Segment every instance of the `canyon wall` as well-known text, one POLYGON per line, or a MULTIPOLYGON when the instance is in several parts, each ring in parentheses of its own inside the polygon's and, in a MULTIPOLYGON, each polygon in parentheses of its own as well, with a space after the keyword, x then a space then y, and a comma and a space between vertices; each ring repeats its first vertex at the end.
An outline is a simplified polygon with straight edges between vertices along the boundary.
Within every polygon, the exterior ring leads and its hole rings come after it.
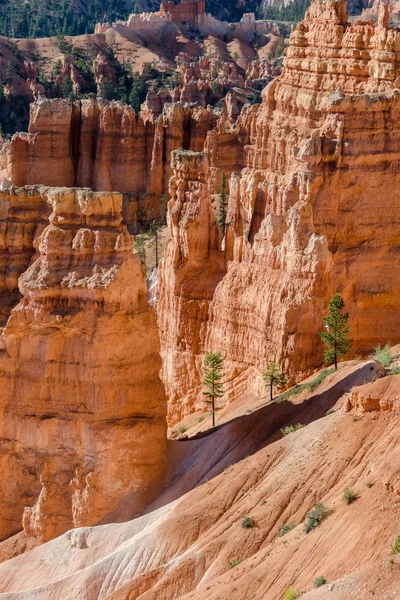
POLYGON ((185 107, 175 104, 165 105, 161 114, 154 114, 146 109, 137 116, 133 108, 122 103, 90 98, 73 103, 68 100, 57 99, 51 100, 41 99, 31 105, 29 133, 15 134, 7 148, 7 180, 16 186, 39 184, 50 186, 85 187, 100 191, 117 191, 127 195, 124 211, 128 220, 142 211, 145 218, 151 210, 154 218, 159 216, 161 194, 168 188, 168 181, 172 174, 170 163, 172 150, 182 147, 196 151, 203 149, 207 132, 215 126, 216 118, 213 112, 195 106, 185 107))
POLYGON ((205 155, 196 175, 190 154, 174 155, 175 172, 170 185, 170 226, 172 241, 161 269, 158 317, 160 325, 164 380, 170 402, 171 423, 205 404, 201 391, 201 367, 205 350, 221 351, 225 358, 226 385, 225 402, 247 394, 265 393, 261 374, 269 360, 275 360, 294 378, 322 364, 322 347, 318 337, 329 300, 336 291, 342 294, 349 312, 354 354, 370 352, 377 343, 400 340, 400 284, 398 279, 400 210, 399 189, 400 32, 389 28, 388 8, 383 4, 377 26, 364 20, 349 24, 345 1, 312 2, 303 22, 292 32, 282 74, 264 89, 262 106, 245 108, 230 134, 231 165, 243 160, 242 168, 232 173, 224 240, 218 232, 211 200, 202 181, 209 181, 213 172, 213 148, 218 148, 218 131, 208 134, 205 155))
POLYGON ((159 378, 161 364, 155 314, 148 304, 146 283, 139 260, 132 252, 133 240, 122 223, 122 198, 120 194, 73 189, 32 186, 21 189, 11 188, 0 193, 1 255, 0 298, 8 298, 0 331, 0 450, 0 540, 23 529, 27 535, 42 541, 50 539, 73 527, 129 519, 156 491, 164 472, 166 433, 164 389, 159 378))

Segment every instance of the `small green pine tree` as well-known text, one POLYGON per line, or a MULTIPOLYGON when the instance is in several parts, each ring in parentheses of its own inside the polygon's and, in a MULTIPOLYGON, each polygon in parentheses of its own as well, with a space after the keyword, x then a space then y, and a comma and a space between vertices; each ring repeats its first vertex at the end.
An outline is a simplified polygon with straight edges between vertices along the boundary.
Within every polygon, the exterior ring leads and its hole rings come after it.
POLYGON ((224 171, 222 174, 222 180, 221 184, 220 193, 218 216, 218 224, 223 236, 224 235, 225 229, 227 209, 227 189, 226 176, 224 171))
POLYGON ((270 401, 273 402, 273 389, 276 388, 280 390, 285 386, 287 382, 284 374, 276 363, 272 361, 268 365, 267 370, 263 373, 263 378, 266 384, 270 391, 270 401))
POLYGON ((344 305, 344 299, 338 294, 335 295, 329 304, 328 312, 328 316, 324 317, 324 323, 325 331, 320 332, 319 336, 327 347, 324 353, 324 361, 328 364, 334 363, 335 369, 337 371, 337 363, 339 358, 346 355, 350 351, 353 341, 349 336, 350 328, 346 325, 350 314, 342 312, 344 305))
POLYGON ((224 387, 222 381, 224 376, 223 367, 224 360, 220 352, 215 353, 213 352, 206 352, 203 368, 203 376, 204 374, 203 385, 206 390, 202 393, 210 399, 206 401, 211 403, 212 413, 212 426, 215 427, 215 400, 224 396, 224 387))

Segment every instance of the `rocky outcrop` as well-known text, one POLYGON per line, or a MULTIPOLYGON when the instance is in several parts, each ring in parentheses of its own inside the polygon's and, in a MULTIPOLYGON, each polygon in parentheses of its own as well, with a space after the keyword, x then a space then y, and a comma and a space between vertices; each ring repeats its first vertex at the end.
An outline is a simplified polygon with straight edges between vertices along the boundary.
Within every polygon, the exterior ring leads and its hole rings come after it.
MULTIPOLYGON (((162 355, 174 358, 164 365, 164 380, 173 403, 171 421, 202 404, 200 365, 206 349, 220 350, 225 357, 226 385, 225 402, 247 394, 263 394, 262 372, 268 360, 275 360, 294 378, 322 364, 322 348, 318 336, 329 298, 338 290, 343 296, 350 314, 354 352, 369 352, 377 343, 400 340, 399 296, 400 287, 396 269, 399 259, 398 231, 400 224, 398 190, 398 125, 400 64, 397 53, 400 42, 400 33, 388 27, 388 8, 382 8, 377 26, 369 22, 348 23, 345 1, 312 2, 304 21, 293 31, 282 74, 264 90, 262 106, 244 109, 235 127, 220 126, 221 140, 231 137, 224 170, 230 175, 230 194, 224 241, 206 257, 201 254, 203 245, 209 249, 209 230, 216 227, 213 217, 208 228, 203 217, 211 209, 203 207, 191 212, 196 243, 186 243, 186 223, 176 226, 173 212, 170 219, 173 249, 169 250, 162 268, 159 311, 161 323, 168 305, 170 333, 161 328, 162 355), (175 285, 176 272, 186 272, 183 290, 175 285), (223 277, 208 277, 214 268, 219 274, 221 264, 227 265, 223 277), (204 275, 191 271, 192 265, 203 264, 204 275), (185 254, 185 263, 174 260, 185 254)), ((212 193, 218 192, 217 179, 212 177, 215 155, 218 159, 219 135, 216 129, 207 137, 208 176, 212 193)), ((179 203, 182 215, 190 208, 192 195, 177 193, 173 178, 171 209, 179 203)), ((210 205, 210 195, 199 196, 199 204, 210 205)), ((174 178, 181 179, 179 164, 174 178)), ((194 178, 188 189, 197 186, 194 178)))
POLYGON ((52 538, 73 527, 129 518, 153 495, 163 474, 166 437, 164 390, 158 375, 161 364, 155 316, 148 304, 146 283, 139 260, 132 252, 132 239, 122 222, 122 198, 120 194, 96 193, 83 189, 30 187, 24 190, 10 189, 1 196, 2 251, 12 259, 1 261, 2 291, 15 289, 17 275, 21 298, 0 333, 0 460, 2 476, 0 486, 0 539, 5 538, 23 529, 27 535, 42 541, 52 538))
POLYGON ((117 191, 129 195, 127 214, 139 213, 139 199, 145 219, 151 209, 155 219, 160 208, 160 197, 167 188, 171 174, 170 161, 171 151, 181 147, 197 151, 203 148, 207 132, 215 125, 216 117, 213 112, 193 106, 166 105, 159 116, 146 112, 136 115, 134 109, 122 103, 91 98, 74 103, 62 99, 50 100, 42 99, 31 105, 31 115, 29 133, 19 133, 14 136, 8 147, 7 179, 17 186, 40 184, 51 186, 70 186, 89 187, 94 190, 117 191))
POLYGON ((356 409, 361 414, 369 412, 384 411, 400 411, 400 397, 399 393, 400 375, 394 375, 388 376, 373 382, 373 384, 360 386, 353 389, 346 403, 346 410, 356 409))

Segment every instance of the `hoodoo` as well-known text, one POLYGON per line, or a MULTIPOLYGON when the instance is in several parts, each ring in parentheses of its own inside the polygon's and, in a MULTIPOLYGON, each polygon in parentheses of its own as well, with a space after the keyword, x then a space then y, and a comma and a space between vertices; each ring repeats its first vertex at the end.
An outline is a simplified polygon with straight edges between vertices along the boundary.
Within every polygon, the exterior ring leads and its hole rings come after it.
POLYGON ((135 0, 130 17, 120 0, 106 4, 110 14, 99 14, 99 2, 37 3, 26 4, 4 0, 0 17, 0 58, 0 600, 296 600, 396 600, 400 590, 400 310, 400 28, 393 26, 395 4, 368 0, 369 20, 351 14, 362 5, 341 0, 312 0, 310 5, 270 0, 162 1, 160 11, 151 1, 135 0))
MULTIPOLYGON (((369 352, 377 344, 390 338, 394 342, 400 339, 399 297, 400 285, 396 270, 399 259, 398 231, 400 226, 398 125, 400 66, 397 51, 400 33, 388 26, 388 6, 382 5, 378 23, 359 21, 349 22, 345 1, 313 2, 304 19, 292 33, 282 74, 264 89, 262 106, 245 108, 229 135, 229 146, 226 150, 226 127, 209 133, 205 145, 209 174, 213 173, 214 160, 225 161, 224 172, 232 173, 224 240, 221 235, 218 250, 207 242, 210 227, 216 228, 215 217, 208 227, 201 220, 206 208, 191 212, 193 222, 188 230, 186 219, 181 220, 181 233, 174 233, 176 218, 171 215, 172 242, 177 248, 169 251, 162 267, 160 320, 167 318, 170 326, 161 328, 162 354, 169 357, 162 370, 170 399, 171 419, 178 418, 202 403, 201 368, 205 348, 219 348, 227 358, 227 398, 234 399, 245 393, 263 393, 262 370, 271 356, 296 377, 321 364, 322 349, 318 336, 327 299, 340 290, 350 313, 354 346, 360 352, 369 352), (172 272, 184 278, 184 285, 177 287, 172 272), (205 275, 198 277, 194 265, 201 264, 205 275), (185 244, 190 230, 197 243, 185 244), (219 265, 227 265, 223 276, 219 265), (237 161, 243 161, 239 172, 237 161)), ((188 193, 180 195, 181 213, 186 215, 192 202, 191 189, 198 184, 193 174, 188 193)), ((177 192, 173 183, 171 209, 175 211, 177 192)), ((210 204, 210 194, 202 194, 200 203, 210 204)), ((218 191, 218 183, 211 191, 218 191)))
POLYGON ((129 518, 156 492, 164 471, 166 435, 164 390, 158 375, 160 367, 158 334, 153 310, 148 306, 146 284, 139 260, 132 252, 132 240, 121 221, 122 197, 118 194, 95 193, 85 189, 31 187, 13 188, 1 194, 3 313, 15 306, 0 332, 0 458, 1 464, 0 535, 3 539, 23 529, 27 535, 44 542, 73 527, 129 518), (16 276, 22 272, 19 278, 20 301, 17 306, 16 276))

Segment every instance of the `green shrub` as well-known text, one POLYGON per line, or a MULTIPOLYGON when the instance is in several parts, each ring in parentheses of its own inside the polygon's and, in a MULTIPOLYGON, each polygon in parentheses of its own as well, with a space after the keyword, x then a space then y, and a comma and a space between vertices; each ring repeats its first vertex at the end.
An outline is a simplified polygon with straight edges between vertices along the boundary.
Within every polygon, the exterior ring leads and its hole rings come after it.
POLYGON ((321 586, 326 584, 327 582, 326 578, 323 576, 318 576, 314 581, 314 585, 313 583, 314 588, 316 588, 321 587, 321 586))
POLYGON ((315 379, 309 382, 301 384, 296 385, 282 394, 275 399, 275 403, 279 403, 292 397, 292 396, 296 396, 306 389, 310 393, 314 392, 325 379, 328 376, 336 370, 333 367, 328 369, 324 369, 319 373, 315 379))
POLYGON ((343 501, 348 505, 352 504, 356 499, 357 501, 358 496, 354 491, 349 488, 347 488, 344 490, 343 497, 343 501))
POLYGON ((281 428, 282 436, 284 437, 304 427, 304 424, 302 424, 298 423, 298 424, 293 426, 293 425, 288 426, 282 429, 281 428))
POLYGON ((387 375, 392 376, 392 375, 396 375, 400 374, 400 366, 398 366, 392 369, 387 372, 387 375))
POLYGON ((304 526, 304 530, 307 535, 310 532, 314 529, 317 528, 324 519, 331 514, 331 510, 327 508, 320 502, 315 505, 315 506, 307 515, 306 520, 304 526))
POLYGON ((186 425, 183 425, 178 428, 178 431, 182 434, 186 432, 188 428, 186 425))
POLYGON ((284 600, 295 600, 299 597, 297 591, 293 588, 288 588, 285 592, 283 599, 284 600))
POLYGON ((290 531, 296 527, 296 524, 292 522, 293 523, 285 524, 287 525, 282 525, 279 531, 278 536, 278 537, 282 537, 288 533, 290 531))
POLYGON ((366 487, 370 489, 371 488, 375 485, 374 484, 373 482, 368 482, 364 485, 366 485, 366 487))
POLYGON ((235 567, 241 563, 242 561, 242 559, 238 559, 236 560, 230 561, 229 564, 229 569, 231 569, 235 567))
POLYGON ((246 529, 255 527, 255 521, 252 517, 248 516, 245 516, 242 521, 242 527, 246 529))
POLYGON ((379 345, 375 348, 374 359, 382 366, 386 368, 390 366, 392 359, 390 348, 390 344, 386 344, 386 345, 382 347, 379 345))
POLYGON ((204 421, 205 420, 205 416, 200 416, 198 419, 198 423, 200 423, 204 421))
POLYGON ((394 555, 400 554, 400 536, 399 536, 392 547, 392 551, 391 554, 394 555))
POLYGON ((330 409, 326 412, 326 416, 327 416, 336 412, 335 409, 332 408, 330 409))

